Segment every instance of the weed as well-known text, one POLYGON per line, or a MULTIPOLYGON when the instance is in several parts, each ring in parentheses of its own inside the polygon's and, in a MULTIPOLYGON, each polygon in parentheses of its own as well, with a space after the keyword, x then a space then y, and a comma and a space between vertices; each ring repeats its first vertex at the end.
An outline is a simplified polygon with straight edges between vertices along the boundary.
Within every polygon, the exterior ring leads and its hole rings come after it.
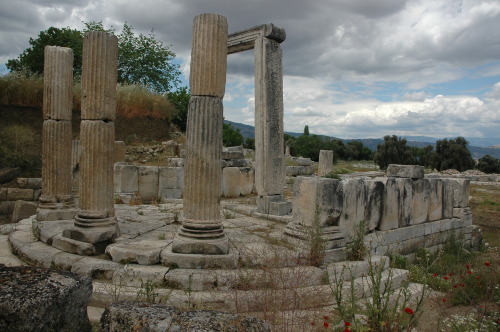
POLYGON ((322 236, 323 234, 323 228, 321 224, 320 217, 321 210, 318 204, 315 207, 315 211, 313 220, 311 226, 309 230, 309 263, 314 266, 318 266, 322 265, 325 255, 325 241, 322 236))
POLYGON ((222 212, 225 220, 226 219, 233 219, 235 218, 235 214, 230 211, 226 209, 223 209, 222 212))
POLYGON ((136 299, 138 301, 144 301, 150 303, 155 303, 158 295, 155 284, 152 280, 148 279, 145 280, 141 279, 141 284, 140 288, 137 292, 136 299))
POLYGON ((347 259, 353 261, 363 260, 366 256, 368 252, 368 248, 365 243, 365 239, 366 221, 360 221, 359 224, 354 227, 354 233, 352 237, 346 247, 347 259))
POLYGON ((158 235, 158 239, 161 240, 165 240, 166 238, 166 234, 164 233, 162 233, 158 235))

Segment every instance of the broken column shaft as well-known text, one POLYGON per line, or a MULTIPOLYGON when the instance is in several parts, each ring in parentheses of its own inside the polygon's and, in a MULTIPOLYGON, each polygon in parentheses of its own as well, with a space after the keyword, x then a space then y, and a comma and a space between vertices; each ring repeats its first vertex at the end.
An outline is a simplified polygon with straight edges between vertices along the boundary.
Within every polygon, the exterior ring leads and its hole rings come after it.
POLYGON ((228 239, 224 232, 220 215, 220 205, 222 172, 221 161, 223 114, 222 99, 225 91, 227 56, 227 21, 225 17, 214 14, 202 14, 194 18, 190 81, 191 97, 189 105, 187 128, 187 152, 185 168, 184 216, 185 220, 174 240, 172 247, 173 253, 200 254, 227 254, 229 250, 228 239))
POLYGON ((69 48, 53 46, 46 46, 44 52, 44 82, 43 105, 42 154, 42 186, 43 190, 37 215, 37 221, 72 219, 76 211, 71 193, 71 152, 72 130, 71 121, 72 115, 73 89, 73 51, 69 48))

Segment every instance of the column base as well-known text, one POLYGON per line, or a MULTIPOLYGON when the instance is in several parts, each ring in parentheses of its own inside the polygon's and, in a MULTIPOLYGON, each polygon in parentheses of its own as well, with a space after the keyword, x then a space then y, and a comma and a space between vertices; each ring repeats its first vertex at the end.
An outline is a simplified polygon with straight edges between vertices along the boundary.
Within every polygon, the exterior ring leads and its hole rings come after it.
MULTIPOLYGON (((295 222, 287 224, 283 233, 283 238, 290 243, 303 248, 310 248, 313 241, 317 241, 319 239, 313 239, 313 231, 312 227, 303 225, 295 222)), ((345 247, 347 243, 346 239, 343 235, 338 226, 331 226, 327 227, 322 227, 321 234, 318 234, 326 250, 345 247)))
POLYGON ((68 220, 73 220, 78 213, 78 209, 74 207, 70 208, 62 208, 64 207, 56 208, 44 208, 41 204, 37 210, 36 219, 39 221, 45 221, 68 220))
POLYGON ((161 252, 160 256, 162 265, 169 267, 174 267, 184 269, 232 269, 237 268, 239 259, 239 253, 231 246, 227 254, 210 255, 202 254, 179 253, 173 252, 173 245, 171 244, 161 252))
POLYGON ((285 201, 284 196, 282 195, 258 195, 256 201, 259 213, 281 216, 290 214, 292 211, 292 206, 291 202, 285 201))
MULTIPOLYGON (((186 221, 173 239, 172 248, 172 252, 182 254, 222 255, 229 253, 229 241, 220 223, 206 224, 204 228, 194 228, 194 223, 186 221)), ((199 225, 203 227, 203 223, 199 225)))
POLYGON ((115 217, 100 219, 94 219, 92 223, 82 223, 82 218, 77 216, 75 219, 75 225, 71 228, 63 231, 63 237, 64 237, 83 242, 94 244, 108 241, 111 243, 120 233, 115 217))

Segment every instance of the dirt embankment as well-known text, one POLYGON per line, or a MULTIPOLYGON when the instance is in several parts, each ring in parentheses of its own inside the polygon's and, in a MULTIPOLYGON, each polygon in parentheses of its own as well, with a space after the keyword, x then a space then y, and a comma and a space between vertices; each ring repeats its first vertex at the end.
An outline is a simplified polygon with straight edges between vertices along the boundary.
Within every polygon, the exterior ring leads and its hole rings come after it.
MULTIPOLYGON (((126 118, 117 116, 115 123, 116 140, 121 140, 130 142, 135 141, 147 142, 148 141, 164 141, 170 139, 172 128, 170 123, 166 120, 147 117, 126 118)), ((37 142, 40 144, 43 119, 42 109, 31 107, 22 107, 11 105, 0 105, 0 128, 6 126, 17 124, 25 125, 31 127, 38 137, 37 142)), ((73 138, 78 140, 81 115, 80 110, 73 110, 72 117, 73 138)))

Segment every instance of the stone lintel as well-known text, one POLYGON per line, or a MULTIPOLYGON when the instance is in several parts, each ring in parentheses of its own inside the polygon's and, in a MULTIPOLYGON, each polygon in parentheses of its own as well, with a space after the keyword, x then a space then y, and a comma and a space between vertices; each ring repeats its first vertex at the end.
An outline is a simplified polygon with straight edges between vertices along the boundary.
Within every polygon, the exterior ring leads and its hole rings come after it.
POLYGON ((282 28, 278 27, 271 23, 253 27, 249 29, 233 33, 228 36, 228 40, 227 44, 228 48, 228 54, 231 54, 253 49, 255 40, 259 37, 263 37, 274 40, 279 43, 281 43, 285 40, 286 36, 286 31, 282 28))

